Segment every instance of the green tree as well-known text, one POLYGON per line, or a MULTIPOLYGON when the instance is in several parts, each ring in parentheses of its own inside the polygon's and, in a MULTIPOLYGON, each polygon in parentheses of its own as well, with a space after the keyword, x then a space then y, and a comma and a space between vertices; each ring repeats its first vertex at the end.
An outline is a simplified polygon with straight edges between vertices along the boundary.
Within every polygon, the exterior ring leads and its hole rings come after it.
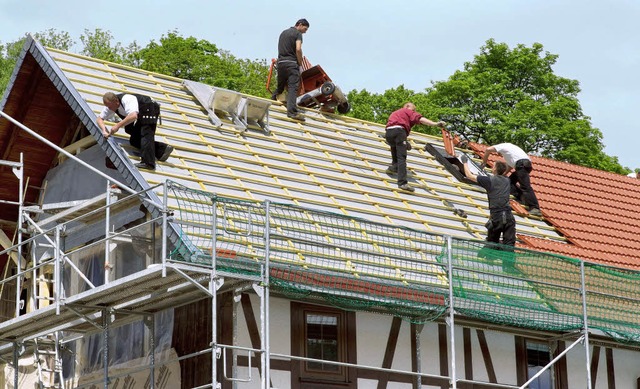
POLYGON ((437 116, 448 122, 451 129, 475 142, 490 144, 509 142, 519 145, 527 152, 570 163, 621 173, 628 171, 619 164, 617 158, 606 155, 603 151, 602 134, 599 129, 592 127, 589 117, 584 115, 577 96, 580 90, 578 81, 554 75, 552 67, 559 56, 544 51, 541 44, 536 43, 529 47, 518 45, 511 50, 506 44, 488 40, 474 60, 464 64, 464 70, 456 71, 447 81, 435 82, 427 94, 430 107, 435 110, 437 116))
POLYGON ((122 56, 122 60, 123 64, 133 67, 140 68, 142 65, 142 58, 140 52, 142 48, 135 40, 125 48, 123 49, 122 56))
MULTIPOLYGON (((405 88, 403 84, 398 87, 386 90, 383 94, 377 94, 369 92, 365 89, 361 91, 351 90, 347 96, 351 106, 351 110, 347 115, 360 119, 374 122, 382 124, 386 123, 389 116, 392 112, 400 108, 407 102, 413 102, 421 114, 430 119, 437 119, 435 116, 437 109, 432 106, 427 94, 423 92, 418 92, 405 88)), ((420 125, 414 128, 415 131, 432 134, 440 134, 440 130, 433 127, 425 126, 420 125)))
POLYGON ((265 59, 253 61, 242 59, 238 59, 229 52, 220 49, 214 44, 208 41, 191 37, 184 38, 176 31, 171 31, 161 37, 159 42, 152 41, 139 52, 141 61, 141 68, 184 79, 201 82, 215 86, 255 95, 267 97, 265 86, 268 69, 265 59))
POLYGON ((54 29, 49 29, 44 31, 33 34, 33 37, 40 42, 43 46, 65 51, 69 51, 75 42, 71 37, 69 33, 65 31, 58 31, 54 29))
MULTIPOLYGON (((24 45, 25 38, 23 37, 15 41, 4 44, 0 43, 0 97, 4 93, 15 66, 18 58, 24 45)), ((33 33, 33 37, 39 41, 44 46, 67 51, 75 44, 71 38, 68 32, 63 31, 59 32, 54 29, 49 29, 42 32, 33 33)))
POLYGON ((270 96, 266 89, 266 83, 269 68, 266 59, 257 59, 253 60, 245 59, 239 59, 234 57, 229 59, 234 65, 239 67, 242 77, 238 86, 238 91, 247 94, 269 98, 270 96))
POLYGON ((98 28, 93 31, 86 29, 85 28, 84 33, 79 37, 84 46, 80 53, 81 54, 94 58, 117 63, 123 63, 123 56, 125 55, 125 51, 119 42, 112 44, 113 36, 110 31, 106 31, 98 28))

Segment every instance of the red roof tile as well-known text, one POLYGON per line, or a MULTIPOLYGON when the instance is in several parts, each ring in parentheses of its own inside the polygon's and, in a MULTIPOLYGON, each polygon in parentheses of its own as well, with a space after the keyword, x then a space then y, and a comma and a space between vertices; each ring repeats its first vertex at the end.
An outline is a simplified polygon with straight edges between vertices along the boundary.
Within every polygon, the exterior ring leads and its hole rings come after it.
MULTIPOLYGON (((621 175, 538 157, 532 156, 533 168, 531 180, 546 220, 567 238, 568 243, 562 243, 520 235, 521 247, 550 252, 594 262, 636 269, 640 269, 640 199, 640 180, 621 175)), ((470 143, 469 147, 481 156, 487 146, 470 143)))

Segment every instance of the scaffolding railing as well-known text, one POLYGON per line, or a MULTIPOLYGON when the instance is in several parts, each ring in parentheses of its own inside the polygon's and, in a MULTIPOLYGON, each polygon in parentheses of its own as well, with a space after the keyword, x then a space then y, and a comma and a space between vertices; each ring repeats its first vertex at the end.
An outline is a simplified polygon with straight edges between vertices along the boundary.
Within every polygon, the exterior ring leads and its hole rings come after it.
MULTIPOLYGON (((126 276, 134 283, 136 274, 111 274, 109 251, 113 244, 142 239, 139 249, 152 252, 165 277, 168 270, 212 298, 212 309, 216 313, 216 297, 225 279, 245 280, 261 300, 261 334, 269 334, 269 292, 290 298, 320 300, 343 309, 387 313, 418 324, 433 321, 447 315, 452 329, 456 317, 463 316, 497 324, 539 330, 576 332, 587 346, 589 331, 598 330, 619 342, 640 343, 639 292, 640 272, 590 263, 567 257, 440 235, 282 203, 241 201, 222 197, 168 181, 136 194, 126 195, 109 186, 103 202, 76 205, 77 213, 69 211, 66 218, 50 219, 29 216, 37 209, 24 206, 25 235, 18 244, 4 250, 0 254, 20 253, 25 256, 22 267, 0 284, 27 279, 34 294, 42 288, 33 286, 41 273, 51 274, 54 292, 45 304, 32 303, 34 313, 55 307, 55 316, 74 311, 68 320, 86 320, 83 330, 108 331, 110 323, 100 321, 122 314, 115 309, 99 307, 100 313, 84 311, 69 303, 77 295, 110 292, 104 286, 126 276), (119 211, 135 209, 141 204, 151 207, 144 199, 150 190, 161 194, 164 200, 160 214, 132 227, 110 228, 119 211), (81 253, 96 249, 106 265, 98 278, 95 269, 82 268, 75 257, 89 257, 81 253), (169 226, 180 233, 178 241, 168 242, 165 231, 169 226), (77 236, 90 240, 72 247, 64 242, 83 240, 77 236), (70 274, 76 274, 77 283, 72 285, 67 282, 70 274), (161 236, 155 243, 144 239, 161 236), (106 227, 87 228, 104 222, 106 227), (48 250, 48 257, 38 247, 48 250)), ((20 337, 0 340, 16 350, 48 332, 40 326, 31 332, 25 326, 20 337)), ((217 377, 216 361, 226 349, 239 346, 219 344, 214 338, 211 349, 213 377, 217 377)), ((263 344, 255 351, 267 367, 271 358, 268 336, 262 336, 263 344)), ((457 382, 454 365, 450 380, 457 382)), ((268 367, 261 378, 268 383, 268 367)), ((19 322, 23 313, 19 311, 13 321, 19 322)), ((450 336, 453 354, 454 335, 452 330, 450 336)))
POLYGON ((269 249, 271 288, 290 297, 314 296, 342 308, 357 310, 384 311, 417 323, 430 321, 442 316, 449 307, 454 307, 458 314, 498 324, 539 330, 574 331, 587 327, 602 331, 618 341, 640 343, 640 272, 593 263, 559 255, 490 244, 484 241, 455 238, 287 204, 270 202, 268 215, 264 203, 234 200, 168 182, 167 190, 174 210, 174 221, 182 227, 182 243, 190 248, 182 253, 175 252, 168 254, 173 260, 197 263, 210 263, 212 251, 217 253, 217 268, 230 272, 255 274, 269 249), (217 234, 215 251, 211 244, 211 232, 217 234), (271 238, 269 248, 264 243, 265 233, 271 238), (448 275, 448 257, 451 257, 452 273, 448 275), (453 301, 449 301, 449 282, 453 290, 453 301), (214 213, 217 225, 211 228, 214 213), (449 238, 451 243, 449 256, 447 244, 449 238))

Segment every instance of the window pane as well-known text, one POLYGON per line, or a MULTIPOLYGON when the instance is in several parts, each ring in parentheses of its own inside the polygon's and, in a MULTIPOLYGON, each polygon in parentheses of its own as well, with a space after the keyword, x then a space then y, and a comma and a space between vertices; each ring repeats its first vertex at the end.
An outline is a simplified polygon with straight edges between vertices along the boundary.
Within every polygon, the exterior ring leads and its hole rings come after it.
MULTIPOLYGON (((310 313, 305 315, 306 337, 306 357, 331 361, 340 361, 338 338, 339 320, 338 316, 334 315, 324 315, 316 313, 310 313)), ((311 370, 336 373, 340 371, 340 367, 336 365, 327 364, 316 362, 307 362, 307 369, 311 370)))
MULTIPOLYGON (((549 346, 545 344, 531 342, 527 341, 527 348, 528 380, 541 370, 550 362, 551 358, 549 346)), ((551 376, 551 368, 549 368, 530 384, 530 389, 552 389, 551 376)))

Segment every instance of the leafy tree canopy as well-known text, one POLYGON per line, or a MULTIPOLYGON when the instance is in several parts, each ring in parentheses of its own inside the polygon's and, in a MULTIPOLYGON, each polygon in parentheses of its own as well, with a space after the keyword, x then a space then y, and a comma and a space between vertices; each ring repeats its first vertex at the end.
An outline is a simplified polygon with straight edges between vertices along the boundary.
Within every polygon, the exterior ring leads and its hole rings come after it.
MULTIPOLYGON (((23 47, 25 38, 21 38, 16 41, 5 43, 0 42, 0 97, 7 86, 10 77, 14 69, 17 60, 23 47)), ((33 34, 38 41, 45 46, 67 51, 73 46, 74 42, 68 33, 64 32, 58 32, 54 29, 49 29, 45 31, 33 34)))
MULTIPOLYGON (((250 60, 237 58, 229 52, 220 49, 214 44, 205 40, 199 40, 193 37, 183 37, 176 31, 171 31, 161 37, 159 42, 152 41, 143 48, 135 41, 125 46, 118 42, 114 42, 114 38, 110 31, 99 29, 92 30, 85 29, 80 38, 82 47, 78 53, 94 58, 109 61, 177 77, 206 83, 216 86, 258 96, 268 97, 265 85, 268 69, 265 59, 250 60)), ((16 41, 0 45, 0 94, 4 91, 24 42, 23 38, 16 41)), ((33 35, 45 46, 68 51, 75 43, 66 32, 61 32, 52 29, 33 35)))
POLYGON ((256 60, 238 59, 229 52, 220 49, 214 44, 205 40, 199 40, 193 37, 183 37, 176 31, 172 31, 161 37, 158 43, 152 41, 144 48, 139 51, 141 68, 185 79, 201 82, 220 87, 260 96, 267 97, 265 85, 268 69, 265 60, 256 60))
POLYGON ((457 71, 447 80, 436 82, 423 93, 415 93, 402 88, 388 90, 383 95, 372 94, 366 91, 350 91, 349 98, 354 108, 351 115, 359 118, 384 123, 389 113, 401 106, 404 100, 413 100, 421 113, 432 119, 441 119, 449 122, 449 129, 474 142, 489 144, 508 142, 519 145, 527 152, 558 160, 623 174, 629 171, 620 165, 617 158, 604 154, 601 131, 591 125, 590 118, 584 115, 577 96, 580 90, 578 81, 556 76, 551 67, 556 63, 558 56, 543 51, 543 45, 536 43, 529 47, 518 45, 511 50, 506 44, 488 40, 474 60, 464 64, 463 70, 457 71), (358 107, 359 103, 368 104, 364 107, 358 107))

